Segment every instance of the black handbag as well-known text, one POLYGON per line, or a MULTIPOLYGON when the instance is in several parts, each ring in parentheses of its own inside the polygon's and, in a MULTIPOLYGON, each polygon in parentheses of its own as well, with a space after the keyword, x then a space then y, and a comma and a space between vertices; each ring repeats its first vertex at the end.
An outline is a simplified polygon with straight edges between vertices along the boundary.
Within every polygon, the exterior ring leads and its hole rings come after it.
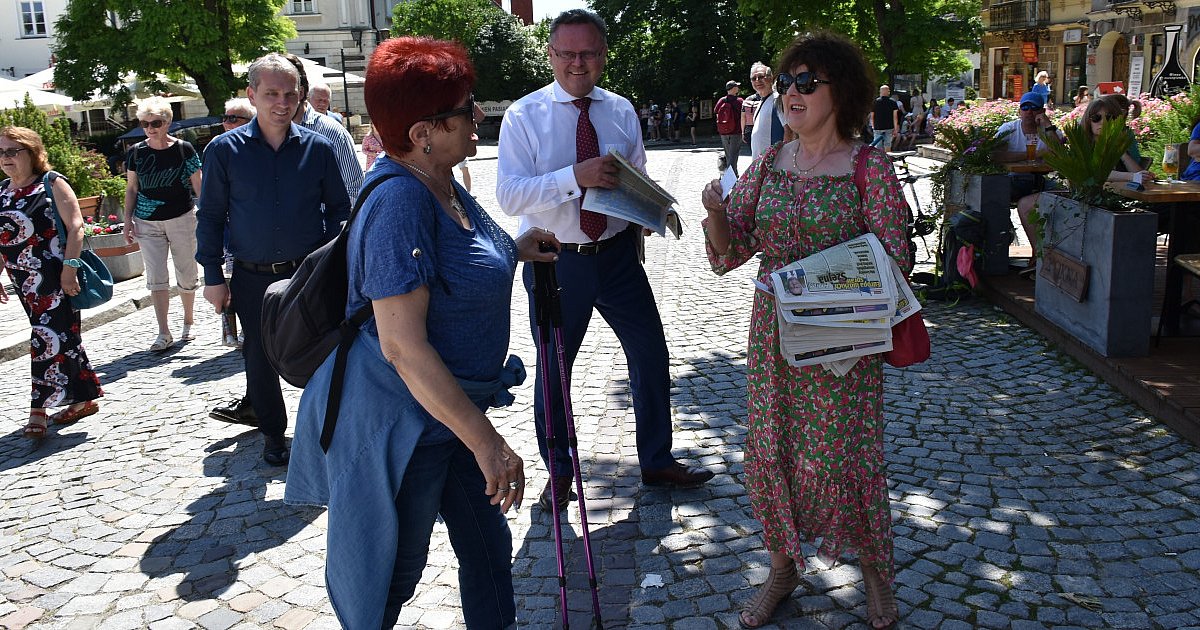
MULTIPOLYGON (((77 276, 80 286, 80 291, 77 295, 67 296, 73 308, 80 310, 91 308, 104 304, 112 298, 114 281, 111 273, 98 255, 90 249, 81 250, 79 258, 81 264, 78 268, 77 276)), ((56 206, 52 188, 52 181, 62 176, 52 171, 44 175, 44 189, 55 218, 61 249, 65 258, 66 245, 65 226, 56 206)))

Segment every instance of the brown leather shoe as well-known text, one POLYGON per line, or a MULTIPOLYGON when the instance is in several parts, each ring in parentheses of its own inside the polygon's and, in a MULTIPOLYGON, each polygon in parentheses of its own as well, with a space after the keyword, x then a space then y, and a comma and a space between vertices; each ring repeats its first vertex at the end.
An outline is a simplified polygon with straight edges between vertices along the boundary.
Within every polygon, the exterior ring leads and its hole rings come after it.
POLYGON ((558 499, 558 508, 561 512, 568 507, 569 501, 577 499, 577 495, 572 490, 573 478, 569 476, 556 476, 547 482, 546 486, 538 501, 538 505, 543 509, 547 511, 551 511, 551 503, 552 499, 551 490, 551 484, 554 484, 554 492, 558 499))
POLYGON ((676 461, 673 465, 661 470, 643 470, 642 475, 642 484, 650 486, 664 486, 680 488, 697 488, 714 477, 714 473, 708 470, 696 467, 691 467, 676 461))

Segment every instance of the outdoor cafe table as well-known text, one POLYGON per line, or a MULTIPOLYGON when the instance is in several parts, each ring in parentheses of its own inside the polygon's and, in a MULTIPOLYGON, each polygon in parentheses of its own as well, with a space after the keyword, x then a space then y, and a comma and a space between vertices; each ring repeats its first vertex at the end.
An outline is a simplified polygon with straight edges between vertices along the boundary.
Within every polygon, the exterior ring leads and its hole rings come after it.
POLYGON ((1051 173, 1055 170, 1042 161, 1039 160, 1035 161, 1022 161, 1002 164, 1010 173, 1027 173, 1037 175, 1043 175, 1051 173))
POLYGON ((1160 206, 1169 211, 1167 264, 1163 314, 1164 327, 1168 335, 1178 335, 1180 321, 1183 283, 1183 270, 1173 263, 1177 255, 1200 253, 1200 181, 1177 181, 1172 183, 1147 182, 1142 191, 1133 190, 1123 185, 1108 185, 1109 189, 1119 195, 1148 204, 1160 206))

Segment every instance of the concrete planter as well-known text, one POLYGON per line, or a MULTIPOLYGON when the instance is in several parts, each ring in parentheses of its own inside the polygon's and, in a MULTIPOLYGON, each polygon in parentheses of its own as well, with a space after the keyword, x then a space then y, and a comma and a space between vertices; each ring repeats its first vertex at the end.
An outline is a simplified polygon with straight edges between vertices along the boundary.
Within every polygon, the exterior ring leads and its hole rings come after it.
POLYGON ((144 273, 144 262, 140 252, 140 246, 136 241, 131 244, 126 244, 122 233, 117 233, 85 237, 84 249, 93 249, 103 261, 117 282, 140 276, 144 273))
POLYGON ((1149 212, 1115 212, 1082 204, 1054 193, 1041 193, 1037 209, 1046 219, 1045 235, 1055 252, 1047 252, 1040 260, 1035 292, 1035 311, 1105 357, 1132 357, 1149 355, 1157 215, 1149 212), (1086 283, 1086 291, 1082 298, 1054 284, 1052 266, 1046 259, 1058 258, 1060 254, 1074 261, 1081 273, 1078 283, 1086 283))
MULTIPOLYGON (((1009 272, 1008 248, 1013 239, 1013 228, 1010 217, 1010 179, 1004 175, 966 175, 956 170, 951 173, 950 182, 945 191, 945 201, 950 205, 979 212, 985 223, 986 233, 981 262, 978 271, 987 275, 1003 275, 1009 272)), ((947 211, 947 219, 951 213, 947 211)))

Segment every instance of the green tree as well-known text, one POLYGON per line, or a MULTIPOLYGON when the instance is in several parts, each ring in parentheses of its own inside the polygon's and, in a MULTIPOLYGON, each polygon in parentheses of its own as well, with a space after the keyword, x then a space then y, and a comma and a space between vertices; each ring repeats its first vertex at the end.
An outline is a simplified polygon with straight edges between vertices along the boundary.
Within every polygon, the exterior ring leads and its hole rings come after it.
POLYGON ((751 64, 755 61, 772 62, 774 49, 767 46, 756 21, 738 12, 737 0, 714 0, 702 3, 691 0, 590 0, 591 7, 607 22, 609 51, 604 86, 639 103, 647 99, 662 101, 694 97, 709 97, 722 92, 727 80, 747 81, 751 64))
POLYGON ((231 70, 233 61, 250 61, 268 52, 285 50, 286 40, 297 35, 292 22, 278 14, 285 0, 178 0, 148 2, 144 0, 71 0, 54 27, 59 41, 53 48, 59 62, 55 67, 55 84, 73 98, 84 99, 98 90, 118 101, 129 96, 122 93, 122 76, 130 71, 152 84, 158 72, 173 78, 191 77, 195 82, 210 113, 221 114, 225 101, 244 85, 231 70))
POLYGON ((819 28, 841 33, 860 44, 871 63, 886 76, 893 77, 898 74, 922 74, 936 77, 957 75, 971 67, 961 51, 976 49, 982 32, 980 0, 842 0, 838 2, 819 0, 737 0, 740 7, 754 18, 763 29, 769 46, 775 51, 783 47, 798 33, 819 28))
POLYGON ((550 81, 552 74, 546 57, 544 44, 539 44, 533 27, 523 27, 517 18, 504 11, 490 0, 413 0, 397 4, 393 10, 393 35, 420 35, 457 41, 467 49, 478 72, 475 94, 477 100, 493 100, 514 99, 550 81))

